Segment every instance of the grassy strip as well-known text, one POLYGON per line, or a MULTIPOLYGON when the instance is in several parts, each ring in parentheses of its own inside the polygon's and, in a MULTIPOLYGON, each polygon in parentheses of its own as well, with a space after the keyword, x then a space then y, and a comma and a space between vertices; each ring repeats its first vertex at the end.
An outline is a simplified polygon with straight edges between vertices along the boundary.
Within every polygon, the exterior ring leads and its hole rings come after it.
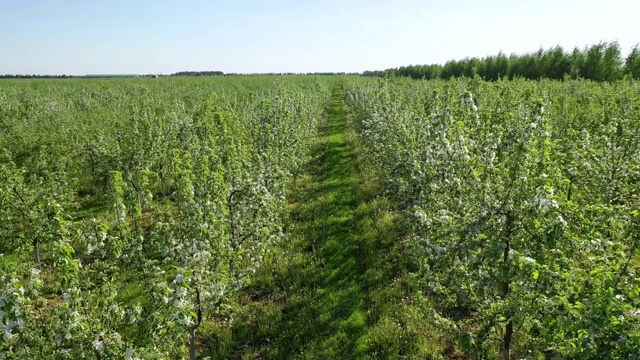
POLYGON ((201 346, 212 358, 297 358, 301 359, 436 358, 445 351, 437 335, 431 334, 409 294, 409 277, 404 260, 402 235, 397 223, 398 218, 376 182, 366 178, 372 167, 360 153, 356 138, 349 126, 342 102, 342 89, 336 85, 326 121, 321 128, 315 152, 317 156, 293 190, 288 241, 278 251, 272 264, 266 267, 256 283, 239 298, 241 309, 232 325, 225 327, 212 324, 201 346))

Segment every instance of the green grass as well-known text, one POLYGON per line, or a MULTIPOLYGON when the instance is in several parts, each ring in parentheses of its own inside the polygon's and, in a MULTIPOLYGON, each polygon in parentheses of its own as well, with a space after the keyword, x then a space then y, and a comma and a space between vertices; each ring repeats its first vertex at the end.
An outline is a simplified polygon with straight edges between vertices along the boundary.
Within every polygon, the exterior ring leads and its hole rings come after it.
POLYGON ((19 256, 18 254, 0 254, 0 269, 5 269, 17 263, 19 256))
POLYGON ((113 204, 110 198, 106 195, 96 194, 97 195, 87 196, 80 199, 78 208, 73 215, 75 221, 91 218, 99 218, 105 214, 113 208, 113 204))
POLYGON ((305 175, 298 180, 292 192, 291 219, 288 238, 276 254, 273 264, 265 268, 254 285, 240 296, 241 310, 230 328, 213 327, 203 331, 202 352, 214 358, 258 359, 262 358, 298 359, 437 358, 444 348, 436 334, 430 333, 417 307, 411 302, 408 276, 402 253, 402 235, 391 206, 376 183, 368 181, 366 174, 372 168, 360 153, 356 138, 348 124, 347 114, 343 108, 341 87, 336 87, 314 153, 317 157, 309 164, 305 175))

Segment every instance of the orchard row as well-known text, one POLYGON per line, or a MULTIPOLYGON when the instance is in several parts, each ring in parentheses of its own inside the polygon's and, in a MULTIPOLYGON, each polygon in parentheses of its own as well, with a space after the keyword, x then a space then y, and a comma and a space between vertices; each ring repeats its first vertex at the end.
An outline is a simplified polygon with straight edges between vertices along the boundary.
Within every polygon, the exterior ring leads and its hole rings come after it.
POLYGON ((287 216, 285 191, 304 163, 320 118, 329 99, 329 84, 313 78, 238 77, 214 80, 181 79, 130 81, 57 81, 5 82, 0 84, 0 219, 0 268, 0 358, 176 358, 186 356, 188 342, 191 359, 196 357, 196 331, 204 320, 228 321, 232 315, 226 298, 252 280, 253 273, 269 258, 270 249, 283 238, 283 224, 287 216))
POLYGON ((348 87, 348 103, 356 114, 356 126, 371 158, 380 168, 380 177, 404 212, 405 222, 411 233, 411 253, 420 283, 416 295, 431 306, 431 321, 444 333, 458 340, 458 346, 473 358, 494 358, 499 351, 503 358, 629 358, 640 353, 640 207, 640 85, 636 82, 597 83, 586 81, 532 81, 522 80, 486 82, 477 78, 442 81, 379 80, 374 82, 352 82, 348 87))

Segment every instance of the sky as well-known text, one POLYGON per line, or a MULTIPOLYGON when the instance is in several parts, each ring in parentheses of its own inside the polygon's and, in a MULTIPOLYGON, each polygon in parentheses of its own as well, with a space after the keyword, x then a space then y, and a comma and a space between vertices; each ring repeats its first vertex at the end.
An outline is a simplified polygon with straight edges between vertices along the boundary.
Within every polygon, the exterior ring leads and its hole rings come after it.
POLYGON ((618 41, 625 55, 640 39, 637 16, 640 12, 640 1, 634 0, 539 0, 535 1, 479 0, 440 1, 430 0, 227 0, 0 0, 0 74, 168 74, 180 71, 222 71, 227 73, 298 72, 357 72, 416 64, 444 63, 448 60, 467 57, 530 52, 559 45, 567 50, 604 41, 618 41))

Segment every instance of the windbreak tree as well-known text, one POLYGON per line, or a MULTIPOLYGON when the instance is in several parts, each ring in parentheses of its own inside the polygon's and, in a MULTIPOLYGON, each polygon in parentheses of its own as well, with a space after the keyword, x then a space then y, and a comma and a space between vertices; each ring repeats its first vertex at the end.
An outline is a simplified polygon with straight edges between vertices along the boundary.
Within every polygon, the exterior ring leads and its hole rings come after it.
POLYGON ((637 45, 635 45, 630 52, 625 60, 624 69, 625 74, 630 76, 635 79, 640 78, 640 47, 637 45))

